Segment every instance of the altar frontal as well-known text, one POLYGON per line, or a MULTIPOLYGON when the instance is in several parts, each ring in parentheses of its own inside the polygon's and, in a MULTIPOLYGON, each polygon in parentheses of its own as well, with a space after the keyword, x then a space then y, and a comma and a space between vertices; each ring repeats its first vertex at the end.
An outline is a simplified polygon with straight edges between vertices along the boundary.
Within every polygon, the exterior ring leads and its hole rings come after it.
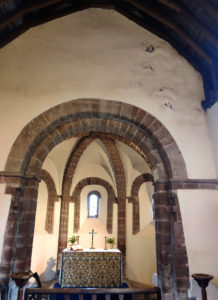
POLYGON ((62 261, 60 277, 60 282, 61 287, 121 287, 121 252, 117 249, 106 250, 96 249, 85 249, 82 251, 73 251, 66 248, 62 253, 62 261))

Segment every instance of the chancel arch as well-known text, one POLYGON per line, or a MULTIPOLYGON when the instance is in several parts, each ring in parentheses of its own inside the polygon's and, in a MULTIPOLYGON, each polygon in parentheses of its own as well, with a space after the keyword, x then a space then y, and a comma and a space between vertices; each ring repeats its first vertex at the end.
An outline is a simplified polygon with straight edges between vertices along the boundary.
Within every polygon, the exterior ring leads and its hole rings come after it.
MULTIPOLYGON (((99 132, 124 141, 148 161, 155 176, 155 191, 154 195, 157 254, 157 263, 159 283, 164 294, 168 296, 178 295, 183 296, 187 295, 187 291, 189 284, 185 279, 189 277, 186 248, 176 193, 171 184, 172 181, 188 178, 185 163, 176 142, 166 128, 155 118, 138 107, 121 102, 93 99, 81 99, 67 102, 51 108, 34 119, 25 127, 17 138, 10 152, 5 169, 5 174, 8 174, 7 181, 7 190, 12 186, 22 189, 23 195, 18 198, 23 204, 22 216, 18 224, 14 212, 14 207, 17 197, 15 190, 11 189, 12 195, 12 200, 6 232, 6 236, 15 237, 17 233, 21 238, 15 246, 14 239, 5 240, 1 270, 7 279, 11 271, 18 272, 29 268, 31 258, 32 242, 38 185, 38 181, 40 177, 42 165, 49 152, 59 143, 70 138, 88 136, 99 132), (178 266, 174 264, 178 250, 183 256, 178 266), (8 257, 7 251, 16 247, 16 253, 8 257), (33 218, 24 218, 31 212, 33 218), (10 175, 12 173, 17 175, 16 180, 10 175), (23 241, 30 236, 28 244, 23 241)), ((125 212, 121 210, 122 214, 118 218, 123 226, 121 230, 125 229, 125 212)), ((112 155, 116 155, 115 151, 112 155)))

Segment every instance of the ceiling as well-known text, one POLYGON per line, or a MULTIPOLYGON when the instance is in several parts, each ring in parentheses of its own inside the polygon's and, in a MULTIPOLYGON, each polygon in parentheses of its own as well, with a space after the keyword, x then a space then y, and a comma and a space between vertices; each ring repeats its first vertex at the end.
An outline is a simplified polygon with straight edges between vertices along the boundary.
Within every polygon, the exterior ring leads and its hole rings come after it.
MULTIPOLYGON (((79 160, 72 181, 71 194, 79 181, 88 177, 98 177, 107 181, 116 189, 115 179, 107 151, 102 142, 101 139, 94 139, 92 143, 86 147, 79 160)), ((55 182, 58 193, 61 193, 61 187, 65 169, 71 152, 76 146, 79 141, 79 138, 72 138, 61 143, 54 148, 48 155, 43 165, 43 169, 45 169, 51 174, 55 182)), ((115 144, 121 159, 125 175, 127 192, 130 196, 131 185, 136 176, 145 173, 151 173, 151 170, 145 160, 134 150, 122 142, 116 141, 115 144)))
POLYGON ((81 10, 91 7, 99 7, 109 9, 113 9, 164 39, 166 40, 183 56, 200 72, 204 80, 205 96, 206 100, 202 102, 203 107, 206 109, 214 104, 218 99, 218 0, 31 0, 0 0, 0 47, 4 46, 18 36, 32 27, 72 13, 81 10))

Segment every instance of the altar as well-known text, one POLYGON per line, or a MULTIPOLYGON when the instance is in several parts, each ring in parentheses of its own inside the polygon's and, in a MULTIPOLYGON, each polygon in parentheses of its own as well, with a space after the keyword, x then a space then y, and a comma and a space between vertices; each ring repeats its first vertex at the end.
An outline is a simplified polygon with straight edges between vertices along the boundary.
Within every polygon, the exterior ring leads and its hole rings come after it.
POLYGON ((82 251, 73 251, 66 248, 62 253, 61 269, 60 271, 59 284, 63 287, 121 287, 121 252, 117 249, 106 250, 96 249, 85 249, 82 251))

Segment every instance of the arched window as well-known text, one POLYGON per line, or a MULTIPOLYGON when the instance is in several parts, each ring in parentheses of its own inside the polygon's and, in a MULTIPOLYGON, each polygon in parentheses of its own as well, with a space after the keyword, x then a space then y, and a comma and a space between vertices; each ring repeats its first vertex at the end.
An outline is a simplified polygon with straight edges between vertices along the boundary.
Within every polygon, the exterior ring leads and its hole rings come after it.
POLYGON ((99 200, 101 196, 99 192, 95 191, 93 191, 88 194, 88 218, 98 218, 99 208, 99 200))

